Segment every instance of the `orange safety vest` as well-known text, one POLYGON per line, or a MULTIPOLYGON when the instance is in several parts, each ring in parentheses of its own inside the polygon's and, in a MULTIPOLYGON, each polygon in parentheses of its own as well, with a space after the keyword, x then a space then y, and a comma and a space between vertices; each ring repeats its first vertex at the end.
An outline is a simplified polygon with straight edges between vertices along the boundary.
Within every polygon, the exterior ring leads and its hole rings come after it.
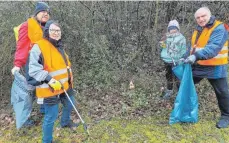
POLYGON ((28 36, 32 44, 33 44, 38 41, 42 39, 43 35, 43 32, 41 27, 35 18, 31 17, 33 18, 29 18, 28 21, 28 36))
MULTIPOLYGON (((42 39, 43 35, 43 32, 41 27, 37 21, 34 17, 32 17, 27 20, 28 24, 28 36, 31 42, 31 48, 33 44, 38 41, 42 39)), ((14 27, 14 31, 16 40, 17 43, 19 36, 19 30, 22 24, 18 25, 20 26, 14 27)))
MULTIPOLYGON (((211 35, 215 28, 221 24, 223 23, 221 22, 216 20, 214 23, 214 25, 210 28, 205 27, 199 37, 196 43, 195 45, 195 43, 197 36, 198 31, 196 29, 194 32, 192 36, 192 42, 191 40, 192 45, 191 54, 194 49, 196 50, 194 51, 202 50, 207 45, 211 35)), ((227 40, 224 44, 223 48, 221 50, 218 54, 218 55, 210 59, 206 60, 201 60, 197 61, 198 64, 203 65, 213 66, 218 65, 223 65, 228 63, 228 42, 227 40)))
MULTIPOLYGON (((71 79, 72 79, 72 75, 71 64, 68 57, 66 53, 65 52, 66 58, 68 63, 66 64, 64 59, 58 49, 53 46, 48 40, 44 39, 41 40, 37 42, 37 43, 40 49, 44 59, 44 66, 43 64, 44 70, 48 71, 49 75, 53 78, 61 82, 65 90, 66 90, 70 87, 72 87, 72 82, 70 86, 69 84, 69 75, 71 79), (70 74, 70 76, 68 73, 68 69, 70 74)), ((42 85, 36 86, 36 96, 39 98, 45 98, 58 95, 64 92, 63 90, 56 91, 52 91, 49 86, 48 84, 44 83, 42 85)))

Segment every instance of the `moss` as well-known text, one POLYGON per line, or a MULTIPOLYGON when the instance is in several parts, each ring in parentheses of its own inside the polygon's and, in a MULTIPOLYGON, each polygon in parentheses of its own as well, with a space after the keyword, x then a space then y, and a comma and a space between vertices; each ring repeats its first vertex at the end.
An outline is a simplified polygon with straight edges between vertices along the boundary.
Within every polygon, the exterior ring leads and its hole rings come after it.
MULTIPOLYGON (((215 121, 202 118, 198 123, 194 124, 179 123, 172 126, 168 124, 168 120, 164 117, 149 117, 145 118, 126 120, 118 118, 114 118, 111 120, 103 120, 98 123, 90 123, 89 129, 90 133, 89 137, 85 134, 82 125, 79 126, 75 132, 69 129, 63 129, 57 130, 55 127, 54 136, 54 140, 58 143, 78 143, 82 142, 95 143, 105 143, 109 142, 122 143, 143 142, 152 143, 185 143, 189 142, 202 143, 219 143, 217 142, 225 143, 229 142, 229 128, 220 130, 215 127, 215 121)), ((2 131, 0 138, 0 142, 13 143, 22 143, 26 142, 28 143, 41 142, 41 136, 42 132, 40 126, 33 127, 29 129, 24 129, 17 131, 14 126, 8 126, 10 127, 2 131)))

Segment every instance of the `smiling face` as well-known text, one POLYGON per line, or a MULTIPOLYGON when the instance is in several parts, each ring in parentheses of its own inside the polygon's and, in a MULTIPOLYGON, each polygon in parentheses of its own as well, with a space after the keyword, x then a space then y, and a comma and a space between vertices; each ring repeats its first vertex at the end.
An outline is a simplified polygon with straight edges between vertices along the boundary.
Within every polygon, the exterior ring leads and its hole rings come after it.
POLYGON ((49 37, 58 41, 59 40, 61 39, 61 31, 60 27, 56 26, 58 25, 52 24, 51 24, 49 28, 49 37))
POLYGON ((50 16, 48 11, 40 11, 36 16, 37 20, 41 22, 41 23, 45 23, 49 20, 50 16))
POLYGON ((203 27, 209 22, 211 15, 210 11, 208 11, 210 10, 205 8, 201 8, 197 10, 195 14, 195 18, 197 22, 198 25, 202 27, 203 27))

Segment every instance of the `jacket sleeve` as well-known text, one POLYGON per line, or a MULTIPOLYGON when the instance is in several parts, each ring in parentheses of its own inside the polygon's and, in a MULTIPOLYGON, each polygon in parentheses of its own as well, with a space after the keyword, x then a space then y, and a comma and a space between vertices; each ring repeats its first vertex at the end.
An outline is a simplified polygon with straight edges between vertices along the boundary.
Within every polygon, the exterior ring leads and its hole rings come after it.
POLYGON ((44 70, 44 62, 42 54, 38 45, 36 44, 35 43, 31 50, 29 56, 26 66, 26 78, 29 84, 33 85, 34 86, 40 85, 44 83, 48 83, 51 79, 52 78, 49 74, 48 71, 44 70))
POLYGON ((186 51, 182 58, 186 59, 190 54, 191 48, 191 43, 189 41, 186 45, 186 51))
POLYGON ((215 29, 212 33, 208 42, 204 49, 198 51, 193 54, 196 56, 197 60, 205 60, 210 59, 218 55, 219 51, 220 52, 223 47, 223 46, 228 38, 228 33, 225 28, 223 24, 222 24, 215 28, 215 29))
POLYGON ((181 58, 183 58, 187 52, 188 50, 187 49, 186 42, 186 38, 183 36, 181 43, 181 56, 182 54, 181 58))
POLYGON ((18 67, 21 67, 25 65, 28 57, 28 53, 30 49, 30 40, 28 36, 28 22, 26 22, 22 24, 19 30, 19 38, 16 44, 16 49, 14 61, 14 65, 18 67))

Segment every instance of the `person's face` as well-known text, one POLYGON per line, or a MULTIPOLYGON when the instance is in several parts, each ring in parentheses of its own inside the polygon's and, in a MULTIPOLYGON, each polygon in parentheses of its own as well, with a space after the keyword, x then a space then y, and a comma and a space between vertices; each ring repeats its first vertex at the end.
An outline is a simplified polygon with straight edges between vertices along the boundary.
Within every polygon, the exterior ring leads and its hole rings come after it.
POLYGON ((56 26, 55 24, 51 24, 49 28, 49 37, 56 40, 60 40, 61 38, 61 31, 60 27, 56 26))
POLYGON ((203 27, 208 23, 210 19, 210 15, 209 15, 208 11, 204 10, 203 8, 202 10, 198 11, 195 16, 195 18, 197 22, 198 25, 202 27, 203 27))
POLYGON ((177 29, 173 29, 168 32, 171 34, 173 34, 178 32, 178 30, 177 29))
POLYGON ((50 16, 48 11, 40 11, 36 16, 38 21, 42 22, 40 23, 45 23, 49 20, 50 16))

